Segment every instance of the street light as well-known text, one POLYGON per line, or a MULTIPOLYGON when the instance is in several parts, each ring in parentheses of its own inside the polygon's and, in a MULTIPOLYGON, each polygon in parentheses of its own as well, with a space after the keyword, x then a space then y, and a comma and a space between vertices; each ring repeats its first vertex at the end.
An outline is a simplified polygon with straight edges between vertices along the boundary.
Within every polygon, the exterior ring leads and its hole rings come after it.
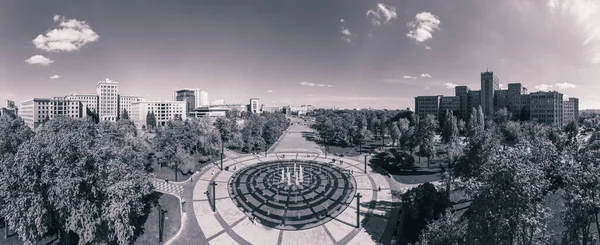
POLYGON ((360 228, 360 198, 363 196, 359 193, 357 193, 355 197, 357 198, 357 221, 356 228, 360 228))
POLYGON ((224 147, 223 140, 221 140, 221 147, 220 162, 221 167, 220 165, 220 168, 222 172, 223 170, 223 163, 224 147))
POLYGON ((367 156, 365 153, 364 158, 364 172, 366 175, 367 171, 367 156))
POLYGON ((164 217, 165 215, 168 211, 165 210, 160 208, 160 206, 158 206, 159 212, 159 242, 162 242, 163 238, 164 228, 164 217))
POLYGON ((214 213, 216 211, 216 207, 215 192, 217 183, 213 181, 208 185, 212 185, 213 188, 212 193, 213 198, 212 201, 212 205, 213 203, 212 208, 214 213))

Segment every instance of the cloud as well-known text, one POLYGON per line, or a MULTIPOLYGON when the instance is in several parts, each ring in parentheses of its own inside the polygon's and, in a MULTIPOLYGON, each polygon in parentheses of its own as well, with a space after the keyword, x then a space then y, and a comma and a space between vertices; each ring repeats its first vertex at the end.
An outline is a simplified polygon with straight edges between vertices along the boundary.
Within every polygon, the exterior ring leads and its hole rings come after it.
POLYGON ((423 78, 431 78, 432 76, 430 74, 426 73, 419 75, 423 78))
POLYGON ((51 64, 55 61, 50 59, 49 59, 41 55, 35 55, 25 60, 26 63, 31 64, 38 64, 44 66, 46 66, 51 64))
POLYGON ((415 77, 406 75, 402 77, 405 79, 417 79, 417 77, 415 77))
POLYGON ((60 22, 57 29, 48 30, 45 34, 38 35, 32 42, 36 48, 50 52, 56 52, 65 51, 69 52, 78 50, 83 46, 88 43, 97 41, 99 37, 85 21, 81 21, 74 19, 66 19, 64 16, 56 15, 53 18, 54 22, 60 22))
POLYGON ((554 85, 544 84, 538 84, 540 85, 535 85, 534 87, 539 90, 542 91, 547 91, 551 89, 554 85))
POLYGON ((350 29, 345 27, 344 25, 345 21, 344 19, 340 19, 340 32, 342 35, 341 39, 348 43, 352 43, 352 39, 351 39, 354 35, 350 30, 350 29))
POLYGON ((505 88, 505 85, 501 83, 499 85, 500 90, 501 89, 505 88))
POLYGON ((273 91, 272 90, 268 90, 267 93, 272 93, 273 91))
POLYGON ((600 64, 600 2, 591 0, 548 0, 547 6, 551 13, 559 17, 565 17, 569 19, 568 23, 572 23, 573 27, 572 29, 580 34, 582 39, 581 45, 584 49, 585 55, 589 62, 596 64, 600 64))
POLYGON ((60 78, 60 76, 58 75, 54 75, 48 78, 51 79, 51 80, 60 78))
POLYGON ((431 89, 427 86, 423 89, 427 90, 431 89))
POLYGON ((411 30, 406 34, 409 38, 413 39, 417 42, 420 43, 432 38, 435 31, 439 29, 439 24, 441 23, 438 17, 428 12, 420 12, 415 16, 415 20, 412 21, 406 24, 411 30))
POLYGON ((565 82, 563 83, 556 83, 555 85, 560 89, 566 89, 574 88, 578 87, 574 84, 569 83, 565 82))
POLYGON ((429 46, 425 46, 426 51, 427 50, 431 50, 431 47, 429 46))
POLYGON ((446 83, 445 82, 444 87, 448 89, 454 89, 457 85, 458 87, 458 84, 450 83, 446 83))
POLYGON ((303 86, 316 87, 333 87, 333 85, 323 84, 319 84, 311 82, 305 81, 303 82, 301 82, 302 87, 303 86))
POLYGON ((392 19, 396 19, 397 17, 396 8, 393 6, 386 5, 381 3, 378 3, 376 8, 368 10, 366 14, 367 18, 370 18, 372 25, 378 27, 384 24, 388 24, 392 19))

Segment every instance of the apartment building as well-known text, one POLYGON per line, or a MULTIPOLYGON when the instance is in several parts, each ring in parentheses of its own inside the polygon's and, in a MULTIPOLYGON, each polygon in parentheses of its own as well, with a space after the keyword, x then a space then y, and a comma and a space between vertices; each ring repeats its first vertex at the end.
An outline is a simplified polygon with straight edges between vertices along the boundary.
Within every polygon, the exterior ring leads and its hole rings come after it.
POLYGON ((563 124, 567 124, 571 122, 572 121, 577 121, 579 117, 579 99, 575 98, 570 98, 567 100, 563 101, 563 124))
POLYGON ((187 120, 187 106, 185 101, 140 101, 131 103, 130 107, 131 111, 129 114, 131 120, 135 123, 136 127, 140 128, 144 125, 146 125, 146 117, 149 112, 153 112, 156 118, 157 126, 165 126, 168 121, 175 118, 177 115, 181 116, 182 120, 187 120))
POLYGON ((202 90, 200 91, 199 92, 199 106, 208 106, 210 105, 208 97, 208 93, 206 91, 202 90))
POLYGON ((260 113, 259 99, 257 98, 251 98, 248 106, 248 110, 252 113, 260 113))
POLYGON ((183 88, 185 89, 178 89, 173 91, 173 101, 185 101, 186 103, 186 109, 188 113, 192 111, 196 108, 201 106, 200 89, 195 88, 197 89, 183 88))
POLYGON ((482 109, 485 116, 489 116, 493 115, 494 111, 494 97, 495 91, 500 89, 499 85, 500 81, 498 77, 492 72, 487 71, 481 73, 481 91, 480 96, 482 109))
POLYGON ((68 95, 63 98, 69 100, 81 101, 85 106, 92 111, 97 112, 98 112, 98 104, 99 98, 97 94, 71 94, 73 95, 68 95))
POLYGON ((98 108, 97 112, 99 117, 101 121, 116 121, 119 115, 119 109, 118 86, 118 82, 112 81, 107 78, 106 80, 101 80, 97 82, 97 92, 99 99, 98 108))
POLYGON ((137 96, 131 96, 123 95, 119 95, 119 100, 118 107, 119 115, 122 115, 125 110, 127 110, 128 114, 131 110, 131 104, 137 102, 145 101, 145 98, 137 96))
POLYGON ((563 125, 563 95, 557 91, 545 92, 540 91, 529 94, 530 100, 530 119, 535 120, 542 123, 546 123, 556 125, 563 125))
POLYGON ((61 116, 66 116, 76 118, 86 118, 85 107, 82 101, 74 100, 70 100, 60 97, 56 97, 52 99, 46 98, 36 98, 22 102, 19 107, 18 114, 24 121, 27 126, 34 130, 38 128, 45 121, 61 116))
POLYGON ((455 89, 455 96, 458 96, 460 99, 460 108, 458 116, 465 120, 468 118, 470 112, 469 109, 468 104, 469 98, 468 96, 470 91, 469 87, 465 86, 456 86, 455 89))
POLYGON ((458 115, 461 110, 461 97, 457 96, 441 96, 440 100, 439 109, 439 116, 443 116, 446 111, 452 111, 454 115, 458 115))

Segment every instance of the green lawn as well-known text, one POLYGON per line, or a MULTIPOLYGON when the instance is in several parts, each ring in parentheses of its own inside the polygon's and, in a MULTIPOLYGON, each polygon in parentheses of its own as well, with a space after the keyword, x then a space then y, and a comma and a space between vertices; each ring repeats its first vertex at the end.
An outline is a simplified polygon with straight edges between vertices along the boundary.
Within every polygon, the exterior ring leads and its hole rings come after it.
MULTIPOLYGON (((159 201, 159 206, 168 212, 165 215, 164 225, 163 242, 167 241, 178 232, 181 222, 180 203, 179 199, 171 195, 161 194, 159 201)), ((158 241, 159 229, 158 230, 159 214, 158 207, 153 205, 153 206, 143 227, 143 232, 140 237, 136 240, 135 245, 160 244, 158 241)))
POLYGON ((392 178, 396 181, 400 183, 407 184, 419 184, 441 180, 441 174, 437 173, 433 174, 429 174, 411 175, 392 175, 392 178))

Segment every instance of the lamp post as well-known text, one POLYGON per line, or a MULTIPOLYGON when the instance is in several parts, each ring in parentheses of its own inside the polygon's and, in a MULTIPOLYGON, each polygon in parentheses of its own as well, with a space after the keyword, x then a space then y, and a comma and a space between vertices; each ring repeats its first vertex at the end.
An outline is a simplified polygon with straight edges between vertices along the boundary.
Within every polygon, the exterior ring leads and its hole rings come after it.
POLYGON ((366 175, 367 171, 367 156, 365 153, 364 158, 364 172, 366 175))
POLYGON ((359 193, 357 193, 355 197, 357 198, 357 221, 356 228, 360 228, 360 198, 363 196, 359 193))
POLYGON ((164 216, 167 211, 163 209, 160 208, 160 206, 158 207, 159 211, 159 242, 162 242, 163 238, 164 228, 164 216))
POLYGON ((220 161, 220 168, 222 172, 223 170, 223 162, 224 148, 223 139, 221 142, 221 146, 220 161))
POLYGON ((216 212, 216 203, 215 196, 216 198, 215 192, 217 183, 213 181, 214 182, 210 182, 209 185, 212 185, 212 204, 213 204, 212 206, 213 212, 216 212))

